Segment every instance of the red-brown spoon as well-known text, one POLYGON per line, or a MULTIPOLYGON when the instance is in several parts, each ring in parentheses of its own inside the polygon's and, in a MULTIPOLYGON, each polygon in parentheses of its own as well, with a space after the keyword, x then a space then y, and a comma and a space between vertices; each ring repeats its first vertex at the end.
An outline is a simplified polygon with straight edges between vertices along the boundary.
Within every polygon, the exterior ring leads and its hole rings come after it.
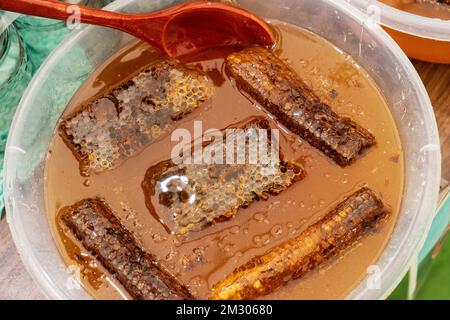
POLYGON ((74 11, 79 13, 80 23, 94 24, 114 28, 128 33, 147 42, 169 56, 177 58, 202 51, 211 48, 225 46, 235 46, 244 47, 252 45, 272 46, 275 38, 271 28, 262 19, 243 9, 222 3, 202 1, 190 2, 178 4, 162 10, 144 14, 128 14, 105 11, 77 5, 75 9, 72 4, 51 0, 0 0, 0 9, 31 15, 61 20, 74 19, 74 11))

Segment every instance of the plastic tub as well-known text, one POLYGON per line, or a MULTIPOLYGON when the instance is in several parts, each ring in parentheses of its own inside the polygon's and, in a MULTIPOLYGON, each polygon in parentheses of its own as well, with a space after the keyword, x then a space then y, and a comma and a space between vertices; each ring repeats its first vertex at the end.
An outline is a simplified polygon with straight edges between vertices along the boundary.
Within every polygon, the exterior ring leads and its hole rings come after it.
POLYGON ((365 13, 374 16, 377 20, 379 17, 381 23, 395 40, 399 44, 409 57, 430 62, 450 64, 450 20, 443 20, 421 16, 400 10, 375 0, 346 0, 350 3, 365 13))
MULTIPOLYGON (((239 4, 263 17, 285 21, 315 32, 350 54, 369 72, 386 97, 400 132, 406 158, 406 182, 400 216, 391 238, 377 264, 376 273, 369 274, 351 293, 348 298, 361 299, 385 298, 404 276, 411 262, 415 259, 424 240, 434 215, 440 180, 440 153, 438 133, 432 108, 424 87, 411 63, 391 38, 378 26, 365 21, 365 15, 347 3, 328 0, 241 0, 239 4), (374 276, 378 285, 372 287, 374 276)), ((128 41, 130 37, 118 31, 90 26, 74 33, 49 57, 33 80, 22 100, 14 121, 7 149, 5 168, 6 174, 6 200, 8 219, 13 237, 24 263, 29 272, 48 297, 60 299, 77 299, 90 298, 87 293, 73 284, 73 279, 64 264, 54 243, 47 220, 43 193, 44 183, 44 162, 48 145, 58 120, 68 102, 90 71, 96 68, 128 41)), ((176 1, 127 0, 114 2, 108 9, 132 12, 152 11, 176 1)))

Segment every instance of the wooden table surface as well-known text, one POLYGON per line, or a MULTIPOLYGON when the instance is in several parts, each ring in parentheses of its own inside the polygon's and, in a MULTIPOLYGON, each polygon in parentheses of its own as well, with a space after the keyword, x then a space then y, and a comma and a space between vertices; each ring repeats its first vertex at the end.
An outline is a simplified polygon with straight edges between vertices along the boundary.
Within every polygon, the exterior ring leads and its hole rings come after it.
MULTIPOLYGON (((425 84, 429 93, 435 112, 440 132, 443 157, 442 172, 443 178, 450 181, 450 65, 440 65, 415 61, 414 64, 425 84)), ((5 219, 0 222, 0 299, 40 299, 45 298, 26 271, 21 261, 10 235, 9 229, 5 219)))

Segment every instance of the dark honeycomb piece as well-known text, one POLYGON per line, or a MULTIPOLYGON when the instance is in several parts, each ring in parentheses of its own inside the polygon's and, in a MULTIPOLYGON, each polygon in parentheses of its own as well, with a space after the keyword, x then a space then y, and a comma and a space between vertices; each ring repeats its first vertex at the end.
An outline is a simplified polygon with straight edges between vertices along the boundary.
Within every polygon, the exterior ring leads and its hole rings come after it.
POLYGON ((341 166, 347 166, 357 159, 365 150, 375 144, 375 139, 372 134, 348 118, 341 117, 331 110, 329 106, 321 102, 315 94, 288 65, 268 50, 263 48, 249 48, 226 57, 226 71, 236 82, 237 86, 249 95, 276 117, 278 121, 284 125, 290 130, 310 143, 313 147, 317 148, 341 166))
POLYGON ((184 68, 171 61, 165 60, 150 66, 130 78, 117 87, 81 107, 80 111, 60 124, 59 130, 66 142, 80 162, 81 172, 87 175, 91 172, 98 173, 115 168, 128 158, 138 153, 149 144, 165 134, 169 133, 177 121, 183 118, 197 108, 212 95, 212 88, 206 76, 196 71, 184 68))
POLYGON ((85 199, 72 206, 63 208, 60 216, 62 221, 82 243, 85 248, 94 256, 95 256, 108 271, 115 276, 133 298, 143 300, 164 300, 193 299, 193 297, 185 286, 178 282, 157 260, 153 255, 142 250, 132 235, 120 222, 114 215, 110 207, 102 199, 85 199))
POLYGON ((328 259, 341 253, 343 249, 349 246, 369 229, 374 227, 379 220, 384 217, 387 213, 380 199, 369 188, 362 188, 349 197, 318 222, 310 226, 298 236, 272 249, 263 255, 255 257, 229 275, 223 280, 215 285, 210 299, 227 300, 254 299, 265 295, 294 279, 301 277, 328 259))
MULTIPOLYGON (((148 169, 142 184, 146 199, 147 206, 151 212, 158 220, 162 220, 168 230, 177 234, 182 234, 192 231, 199 231, 213 224, 231 219, 240 209, 249 206, 252 202, 262 199, 267 199, 269 195, 277 195, 295 182, 304 178, 305 174, 304 168, 300 165, 284 161, 281 154, 279 160, 267 162, 257 160, 251 165, 247 154, 245 164, 185 164, 175 165, 170 159, 148 169), (157 201, 158 209, 156 209, 153 201, 157 201)), ((240 127, 246 130, 251 129, 269 129, 268 121, 257 118, 240 127)), ((247 135, 256 131, 245 131, 247 135)), ((226 154, 226 146, 222 154, 226 154)))

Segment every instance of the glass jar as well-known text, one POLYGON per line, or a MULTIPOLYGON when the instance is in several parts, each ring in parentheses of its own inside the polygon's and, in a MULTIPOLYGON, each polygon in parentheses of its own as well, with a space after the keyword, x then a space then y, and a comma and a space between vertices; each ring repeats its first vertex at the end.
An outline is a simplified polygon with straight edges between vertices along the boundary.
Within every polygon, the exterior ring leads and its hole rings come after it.
MULTIPOLYGON (((0 124, 0 152, 1 160, 4 151, 10 125, 16 109, 22 95, 31 79, 32 73, 31 66, 26 46, 23 43, 14 25, 10 24, 0 35, 0 124)), ((0 16, 0 25, 5 26, 7 22, 4 16, 0 16)))
MULTIPOLYGON (((50 53, 71 31, 66 25, 65 21, 60 21, 51 19, 22 15, 14 22, 18 30, 21 37, 27 45, 33 69, 34 73, 50 53)), ((106 0, 65 0, 62 2, 67 2, 75 4, 83 5, 100 8, 110 2, 106 0)))
POLYGON ((3 160, 6 142, 8 135, 11 122, 18 104, 32 76, 32 68, 26 48, 19 36, 17 29, 10 22, 4 13, 0 11, 0 217, 2 216, 3 204, 3 160))

